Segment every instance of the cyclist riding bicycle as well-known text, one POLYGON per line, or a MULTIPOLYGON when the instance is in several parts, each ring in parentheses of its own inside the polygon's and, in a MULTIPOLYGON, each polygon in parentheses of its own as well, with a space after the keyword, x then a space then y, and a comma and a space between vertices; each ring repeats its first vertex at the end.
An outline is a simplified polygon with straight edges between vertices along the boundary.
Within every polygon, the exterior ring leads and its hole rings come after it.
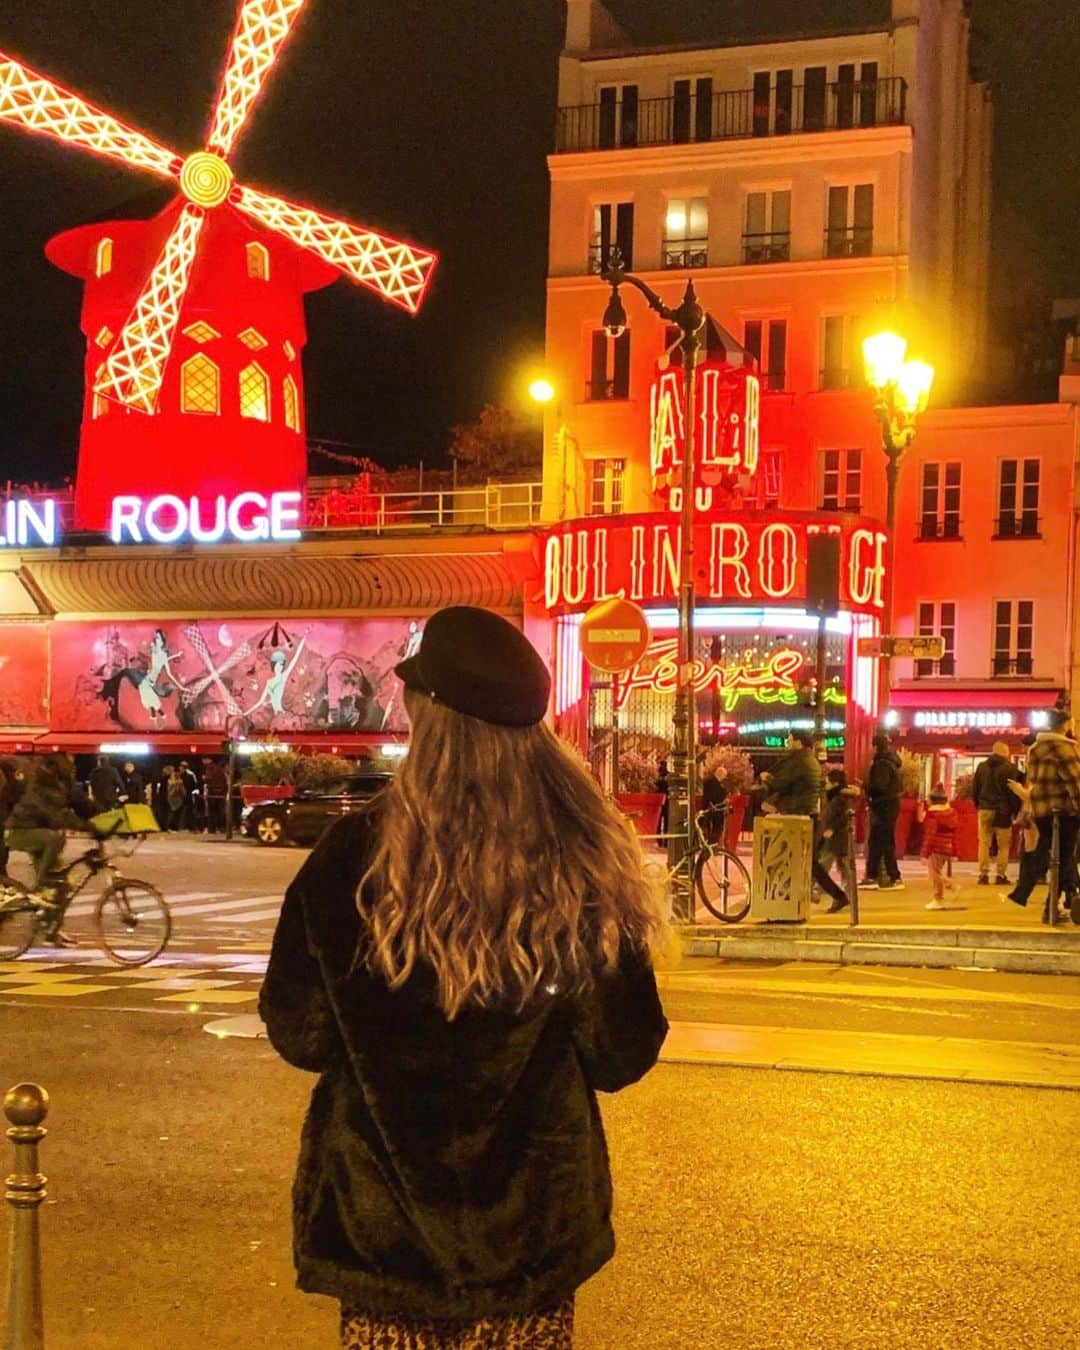
POLYGON ((63 930, 62 923, 69 898, 66 884, 57 871, 63 849, 66 829, 82 830, 94 811, 84 791, 75 779, 73 762, 65 755, 48 755, 34 765, 22 794, 8 818, 5 839, 9 849, 29 854, 34 864, 34 891, 53 890, 55 909, 45 933, 45 940, 54 946, 73 946, 76 942, 63 930))

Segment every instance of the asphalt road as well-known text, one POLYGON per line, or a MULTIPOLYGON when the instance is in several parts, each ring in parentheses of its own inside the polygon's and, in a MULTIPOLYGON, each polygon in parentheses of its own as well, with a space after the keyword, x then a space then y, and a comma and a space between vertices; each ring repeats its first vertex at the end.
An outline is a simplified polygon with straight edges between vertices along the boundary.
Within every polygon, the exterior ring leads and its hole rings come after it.
MULTIPOLYGON (((586 1350, 721 1350, 827 1347, 1068 1347, 1076 1344, 1080 1203, 1074 1172, 1080 1093, 661 1065, 641 1084, 603 1102, 616 1180, 618 1257, 579 1294, 578 1345, 586 1350)), ((217 1040, 201 1031, 198 1019, 84 1011, 69 1003, 4 1008, 0 1033, 0 1079, 37 1078, 52 1090, 51 1130, 42 1152, 51 1195, 43 1214, 49 1350, 206 1350, 257 1345, 288 1350, 335 1344, 335 1306, 294 1292, 289 1257, 289 1192, 298 1130, 312 1080, 278 1062, 264 1041, 217 1040)))

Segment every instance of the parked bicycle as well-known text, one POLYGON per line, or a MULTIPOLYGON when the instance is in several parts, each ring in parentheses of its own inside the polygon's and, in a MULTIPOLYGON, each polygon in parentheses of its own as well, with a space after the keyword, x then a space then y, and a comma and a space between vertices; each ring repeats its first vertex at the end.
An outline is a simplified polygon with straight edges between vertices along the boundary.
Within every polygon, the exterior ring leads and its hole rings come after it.
POLYGON ((148 882, 123 876, 113 858, 132 856, 142 837, 135 837, 128 849, 108 851, 107 845, 118 827, 106 833, 95 835, 91 847, 63 867, 52 881, 34 892, 10 876, 0 877, 0 960, 14 960, 30 949, 41 932, 57 925, 64 909, 97 877, 104 873, 109 879, 94 908, 93 922, 97 940, 108 957, 119 965, 138 966, 151 962, 166 948, 171 932, 171 913, 160 891, 148 882))
POLYGON ((738 923, 749 914, 751 899, 751 876, 744 863, 726 843, 726 826, 730 808, 725 806, 700 811, 695 815, 693 847, 667 873, 668 882, 688 898, 690 894, 689 878, 693 877, 693 892, 715 918, 725 923, 738 923), (706 831, 706 823, 716 834, 715 842, 710 840, 706 831))

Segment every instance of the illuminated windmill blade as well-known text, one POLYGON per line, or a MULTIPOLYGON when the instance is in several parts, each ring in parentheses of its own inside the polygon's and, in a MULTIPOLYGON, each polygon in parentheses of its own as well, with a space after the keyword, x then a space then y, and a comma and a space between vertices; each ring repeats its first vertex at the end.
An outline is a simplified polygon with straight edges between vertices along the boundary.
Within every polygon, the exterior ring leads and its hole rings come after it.
POLYGON ((205 214, 201 208, 188 204, 180 214, 146 285, 124 327, 98 372, 93 392, 110 400, 149 414, 154 412, 166 365, 188 285, 205 214))
POLYGON ((300 12, 308 0, 245 0, 234 33, 211 126, 207 149, 224 158, 228 158, 270 71, 300 12))
POLYGON ((181 161, 173 152, 89 104, 78 96, 12 58, 0 52, 0 118, 67 143, 76 145, 129 166, 143 167, 168 178, 178 176, 181 161))
POLYGON ((428 252, 255 190, 243 186, 235 188, 229 200, 235 207, 304 248, 313 252, 357 281, 413 314, 419 310, 436 261, 436 255, 428 252))

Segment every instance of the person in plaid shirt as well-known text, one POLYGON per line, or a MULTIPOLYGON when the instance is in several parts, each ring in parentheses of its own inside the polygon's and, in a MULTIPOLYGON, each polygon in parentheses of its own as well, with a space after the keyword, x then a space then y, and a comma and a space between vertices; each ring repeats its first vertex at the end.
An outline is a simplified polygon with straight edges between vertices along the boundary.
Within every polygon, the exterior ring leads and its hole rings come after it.
MULTIPOLYGON (((1067 905, 1074 923, 1080 925, 1080 876, 1077 869, 1076 850, 1080 827, 1080 753, 1071 735, 1072 723, 1070 715, 1062 710, 1050 713, 1050 730, 1039 734, 1027 757, 1027 785, 1030 792, 1030 807, 1038 832, 1038 841, 1032 864, 1008 898, 1020 906, 1026 906, 1036 879, 1049 869, 1054 817, 1060 820, 1060 861, 1059 892, 1064 889, 1067 905)), ((1049 922, 1051 905, 1057 905, 1058 895, 1048 895, 1042 918, 1043 923, 1049 922)), ((1059 909, 1056 917, 1065 918, 1065 913, 1059 909)))

